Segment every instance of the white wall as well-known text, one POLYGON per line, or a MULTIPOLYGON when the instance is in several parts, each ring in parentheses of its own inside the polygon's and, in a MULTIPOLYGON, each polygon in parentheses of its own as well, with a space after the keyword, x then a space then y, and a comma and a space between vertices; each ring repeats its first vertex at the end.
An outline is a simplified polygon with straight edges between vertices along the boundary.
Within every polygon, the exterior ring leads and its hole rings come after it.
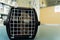
POLYGON ((40 5, 39 1, 40 2, 39 0, 33 0, 32 3, 32 7, 35 8, 36 12, 37 12, 38 20, 40 20, 40 8, 39 3, 40 5))
POLYGON ((31 6, 30 2, 33 0, 17 0, 18 6, 21 7, 31 7, 31 6))

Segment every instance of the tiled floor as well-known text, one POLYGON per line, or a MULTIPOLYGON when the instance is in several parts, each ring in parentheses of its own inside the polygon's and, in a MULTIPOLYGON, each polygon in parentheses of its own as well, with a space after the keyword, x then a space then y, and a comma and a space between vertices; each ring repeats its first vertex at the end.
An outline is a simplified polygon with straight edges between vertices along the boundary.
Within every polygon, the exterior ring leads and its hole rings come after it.
MULTIPOLYGON (((39 26, 36 38, 34 39, 37 40, 60 40, 60 25, 51 25, 53 26, 49 25, 43 25, 39 26)), ((0 26, 0 40, 9 40, 8 36, 7 35, 5 26, 0 26)))

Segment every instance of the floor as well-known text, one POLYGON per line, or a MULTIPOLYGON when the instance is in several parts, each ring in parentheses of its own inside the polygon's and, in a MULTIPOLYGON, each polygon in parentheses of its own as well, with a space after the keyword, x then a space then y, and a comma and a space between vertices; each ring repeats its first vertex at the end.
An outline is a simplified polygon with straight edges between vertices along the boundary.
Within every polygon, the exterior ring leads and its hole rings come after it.
MULTIPOLYGON (((60 40, 60 25, 40 25, 38 29, 38 30, 35 40, 60 40)), ((6 27, 2 25, 1 27, 0 25, 0 40, 9 40, 9 39, 6 32, 6 27)))

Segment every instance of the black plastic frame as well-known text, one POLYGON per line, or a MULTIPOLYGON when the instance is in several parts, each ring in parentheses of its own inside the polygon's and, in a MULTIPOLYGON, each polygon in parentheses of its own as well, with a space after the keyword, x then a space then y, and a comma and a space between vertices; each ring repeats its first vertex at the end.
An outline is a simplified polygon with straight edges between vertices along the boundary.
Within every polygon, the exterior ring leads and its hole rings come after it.
POLYGON ((8 16, 7 19, 4 24, 6 25, 6 28, 8 36, 10 39, 10 40, 14 40, 25 39, 34 39, 36 35, 38 28, 39 22, 38 21, 37 14, 34 8, 26 8, 18 7, 15 9, 24 10, 33 10, 35 12, 35 16, 36 20, 35 18, 36 22, 35 29, 35 33, 32 38, 28 38, 27 34, 25 37, 21 37, 19 36, 13 39, 11 39, 10 30, 9 26, 9 22, 10 20, 9 19, 13 8, 14 10, 14 7, 12 7, 8 16))

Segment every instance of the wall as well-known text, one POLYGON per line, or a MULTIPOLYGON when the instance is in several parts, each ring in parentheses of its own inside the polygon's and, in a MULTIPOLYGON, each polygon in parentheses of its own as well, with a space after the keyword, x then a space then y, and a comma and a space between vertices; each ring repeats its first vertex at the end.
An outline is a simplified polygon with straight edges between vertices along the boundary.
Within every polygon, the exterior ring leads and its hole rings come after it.
POLYGON ((57 14, 54 10, 54 6, 50 7, 48 7, 40 9, 40 13, 41 23, 44 24, 60 24, 60 12, 58 13, 57 14))
POLYGON ((46 0, 40 0, 40 7, 46 7, 47 5, 46 4, 46 0), (43 1, 43 5, 42 3, 43 1))
POLYGON ((31 7, 31 6, 30 2, 33 0, 17 0, 18 6, 23 7, 31 7))

